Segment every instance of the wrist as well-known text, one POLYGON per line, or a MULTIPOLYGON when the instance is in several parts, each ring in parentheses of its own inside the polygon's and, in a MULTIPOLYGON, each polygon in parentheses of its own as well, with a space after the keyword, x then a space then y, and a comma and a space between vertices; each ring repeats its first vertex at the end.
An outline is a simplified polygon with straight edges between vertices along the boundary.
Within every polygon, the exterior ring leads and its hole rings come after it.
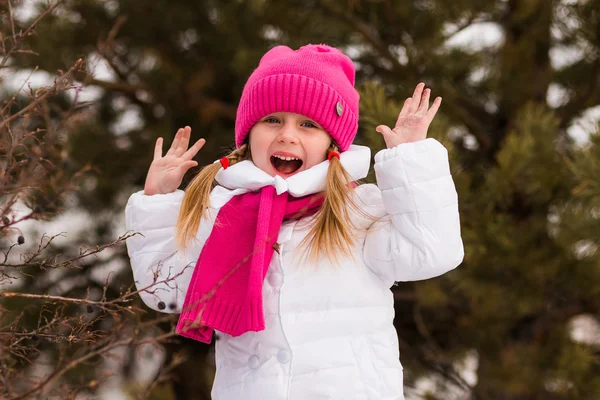
POLYGON ((162 192, 157 188, 147 185, 144 189, 144 195, 148 195, 149 196, 157 194, 162 194, 162 192))
POLYGON ((391 149, 396 147, 402 144, 414 143, 417 142, 427 139, 428 138, 420 138, 418 139, 412 140, 398 141, 387 143, 386 144, 388 149, 391 149))

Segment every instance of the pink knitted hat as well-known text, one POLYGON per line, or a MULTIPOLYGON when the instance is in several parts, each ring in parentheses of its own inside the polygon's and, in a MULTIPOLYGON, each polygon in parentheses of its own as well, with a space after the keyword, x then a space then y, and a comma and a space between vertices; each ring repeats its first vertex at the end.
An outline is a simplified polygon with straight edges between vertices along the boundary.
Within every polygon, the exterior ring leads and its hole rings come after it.
POLYGON ((352 143, 357 133, 359 113, 359 95, 354 87, 355 79, 355 70, 352 60, 337 49, 324 44, 316 45, 310 44, 294 50, 286 46, 277 46, 267 52, 261 59, 258 66, 250 76, 244 88, 237 111, 235 130, 236 147, 241 146, 253 125, 264 116, 276 112, 291 112, 306 116, 317 122, 332 136, 339 146, 341 151, 345 151, 352 143))

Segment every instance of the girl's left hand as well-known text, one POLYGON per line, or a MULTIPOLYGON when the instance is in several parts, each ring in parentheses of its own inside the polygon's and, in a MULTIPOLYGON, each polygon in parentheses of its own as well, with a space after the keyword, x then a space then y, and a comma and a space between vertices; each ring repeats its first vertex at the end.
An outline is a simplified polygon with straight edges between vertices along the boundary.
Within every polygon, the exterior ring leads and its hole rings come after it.
POLYGON ((395 127, 392 129, 385 125, 376 126, 376 130, 383 135, 387 148, 392 148, 403 143, 414 142, 425 139, 427 136, 428 127, 439 109, 441 102, 441 97, 437 96, 430 108, 429 105, 430 89, 425 89, 425 84, 421 82, 416 87, 412 96, 406 100, 396 122, 395 127))

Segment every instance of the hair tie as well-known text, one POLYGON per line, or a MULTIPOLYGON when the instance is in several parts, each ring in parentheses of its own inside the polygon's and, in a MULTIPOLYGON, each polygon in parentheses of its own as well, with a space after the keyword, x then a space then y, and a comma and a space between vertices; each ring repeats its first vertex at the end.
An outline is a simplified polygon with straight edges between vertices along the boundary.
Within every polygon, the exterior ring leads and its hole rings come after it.
POLYGON ((225 156, 220 159, 220 162, 223 168, 226 169, 229 165, 229 159, 225 156))
POLYGON ((339 153, 335 151, 331 151, 331 153, 330 151, 328 155, 328 159, 330 162, 332 157, 337 157, 339 161, 340 157, 339 153))

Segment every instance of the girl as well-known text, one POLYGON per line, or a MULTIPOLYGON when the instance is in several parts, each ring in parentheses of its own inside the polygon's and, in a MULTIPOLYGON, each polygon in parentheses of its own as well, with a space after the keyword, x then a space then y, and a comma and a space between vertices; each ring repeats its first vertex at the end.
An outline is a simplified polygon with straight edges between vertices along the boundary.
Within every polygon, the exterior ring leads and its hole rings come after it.
POLYGON ((369 148, 352 144, 357 131, 359 94, 354 88, 355 72, 352 61, 339 50, 325 45, 308 45, 295 50, 279 45, 266 53, 244 87, 235 122, 235 151, 203 169, 184 191, 178 189, 186 170, 198 164, 191 160, 206 142, 201 138, 188 150, 190 127, 179 130, 168 153, 162 157, 162 138, 158 139, 144 189, 131 196, 126 207, 127 229, 144 233, 127 239, 135 282, 144 303, 154 310, 180 314, 176 333, 209 344, 216 329, 219 339, 216 343, 216 372, 211 398, 223 400, 403 399, 403 374, 394 322, 394 302, 390 287, 397 281, 421 280, 438 276, 460 265, 463 255, 456 190, 450 173, 447 151, 436 139, 426 137, 429 125, 441 103, 439 96, 429 107, 430 90, 420 83, 405 102, 393 130, 383 125, 377 127, 388 147, 375 155, 376 185, 354 183, 367 175, 371 157, 369 148))

